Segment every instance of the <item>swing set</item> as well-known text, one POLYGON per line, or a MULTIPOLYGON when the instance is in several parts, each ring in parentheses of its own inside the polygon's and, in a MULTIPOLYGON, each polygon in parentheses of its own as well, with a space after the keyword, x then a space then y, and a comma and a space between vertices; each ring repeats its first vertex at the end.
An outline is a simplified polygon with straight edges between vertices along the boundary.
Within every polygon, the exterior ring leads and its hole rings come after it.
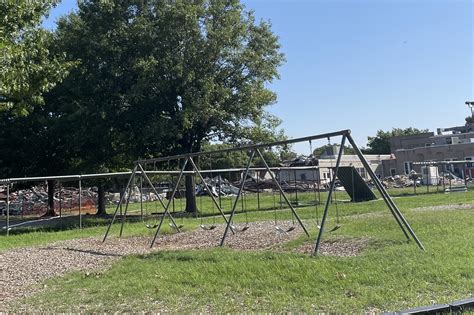
MULTIPOLYGON (((257 155, 264 166, 263 169, 270 175, 273 185, 272 192, 275 215, 275 229, 280 233, 288 233, 300 226, 309 239, 310 236, 305 225, 300 218, 296 210, 299 205, 292 202, 281 186, 281 181, 269 166, 263 155, 261 150, 301 142, 309 142, 312 157, 312 140, 328 139, 330 145, 332 137, 341 137, 340 147, 344 148, 346 140, 350 143, 367 173, 371 178, 385 203, 407 240, 413 239, 420 249, 424 250, 423 245, 380 181, 359 149, 352 138, 350 130, 344 130, 335 132, 269 143, 244 145, 227 149, 204 152, 200 152, 136 161, 130 177, 127 184, 122 195, 102 241, 105 242, 116 219, 119 210, 124 203, 126 208, 123 214, 120 228, 119 237, 122 236, 131 194, 136 179, 140 177, 140 189, 143 190, 143 184, 148 185, 157 197, 158 203, 164 210, 157 224, 148 225, 147 228, 156 230, 149 247, 153 246, 161 230, 164 220, 168 218, 170 227, 179 233, 184 226, 177 224, 170 209, 172 204, 174 213, 174 199, 179 188, 183 176, 190 176, 194 179, 198 177, 201 186, 210 198, 212 203, 212 224, 205 224, 204 219, 204 213, 200 214, 200 228, 205 231, 216 230, 216 217, 221 216, 225 222, 225 229, 219 245, 224 246, 229 233, 244 232, 250 228, 246 207, 244 188, 250 171, 258 168, 250 168, 254 159, 257 155), (237 151, 249 152, 246 165, 243 169, 235 198, 230 198, 230 214, 224 212, 221 200, 221 174, 224 170, 212 170, 212 159, 214 155, 227 154, 237 151), (151 172, 145 171, 146 165, 168 162, 168 174, 177 174, 177 180, 172 184, 173 188, 166 199, 160 195, 150 179, 151 172), (280 196, 280 210, 284 201, 290 210, 292 218, 292 224, 288 229, 278 225, 276 203, 276 191, 280 196), (217 173, 219 184, 216 201, 215 190, 211 190, 202 173, 217 173), (245 215, 245 226, 237 227, 234 223, 234 218, 236 214, 239 200, 242 206, 242 211, 245 215), (201 170, 193 159, 204 156, 210 157, 209 171, 201 170), (170 172, 169 167, 170 161, 178 166, 179 171, 170 172)), ((341 228, 336 191, 336 180, 341 163, 343 149, 337 155, 336 164, 330 168, 332 174, 321 220, 319 218, 318 206, 321 201, 320 189, 322 180, 314 174, 317 167, 311 167, 316 218, 318 233, 313 253, 317 256, 325 229, 330 204, 334 203, 336 210, 336 225, 326 231, 333 232, 341 228)), ((229 182, 231 181, 230 170, 229 171, 229 182)), ((297 195, 297 188, 295 184, 295 192, 297 195)), ((202 210, 202 199, 200 199, 201 208, 202 210)))

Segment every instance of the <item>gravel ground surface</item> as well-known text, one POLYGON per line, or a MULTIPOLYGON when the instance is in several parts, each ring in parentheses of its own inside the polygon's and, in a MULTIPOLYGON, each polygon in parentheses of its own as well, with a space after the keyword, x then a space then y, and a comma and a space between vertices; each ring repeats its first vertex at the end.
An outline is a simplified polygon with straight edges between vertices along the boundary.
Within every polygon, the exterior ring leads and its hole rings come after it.
MULTIPOLYGON (((133 237, 121 239, 111 238, 104 243, 98 238, 86 238, 57 242, 43 246, 16 249, 0 252, 0 312, 7 309, 7 303, 17 298, 27 296, 41 289, 38 284, 49 278, 80 270, 89 272, 107 268, 117 259, 123 256, 133 254, 144 254, 159 250, 198 249, 209 248, 218 246, 225 227, 221 225, 210 231, 197 230, 183 233, 159 236, 153 249, 149 249, 150 237, 133 237)), ((272 222, 252 223, 246 232, 238 232, 234 235, 229 232, 226 245, 232 248, 240 250, 252 250, 265 249, 294 238, 304 232, 299 227, 290 233, 278 233, 272 222)))
MULTIPOLYGON (((215 229, 208 231, 198 230, 182 233, 163 235, 159 236, 153 248, 149 249, 150 237, 133 237, 121 239, 111 238, 104 243, 98 238, 86 238, 57 242, 42 246, 16 249, 0 252, 0 312, 7 309, 7 304, 15 299, 30 295, 42 289, 39 285, 42 281, 55 276, 60 276, 72 271, 80 271, 93 272, 110 267, 113 262, 123 256, 133 254, 144 254, 159 250, 183 250, 212 248, 219 245, 225 226, 219 224, 215 229)), ((257 250, 275 248, 303 234, 303 230, 299 227, 288 233, 279 233, 272 222, 259 222, 251 224, 249 229, 243 232, 236 232, 234 236, 230 231, 226 240, 227 246, 237 250, 257 250)), ((350 256, 356 255, 367 245, 367 240, 354 241, 335 241, 322 243, 321 253, 325 255, 350 256)), ((309 243, 295 250, 304 253, 312 253, 313 244, 309 243)), ((283 223, 279 226, 285 229, 291 227, 290 223, 283 223)), ((239 225, 237 229, 242 229, 244 225, 239 225)))
MULTIPOLYGON (((367 246, 369 243, 369 239, 341 239, 343 240, 325 241, 322 242, 319 250, 319 254, 324 255, 330 256, 347 257, 351 257, 359 255, 367 246)), ((305 244, 294 250, 301 253, 312 254, 314 250, 315 244, 313 243, 305 243, 305 244)))

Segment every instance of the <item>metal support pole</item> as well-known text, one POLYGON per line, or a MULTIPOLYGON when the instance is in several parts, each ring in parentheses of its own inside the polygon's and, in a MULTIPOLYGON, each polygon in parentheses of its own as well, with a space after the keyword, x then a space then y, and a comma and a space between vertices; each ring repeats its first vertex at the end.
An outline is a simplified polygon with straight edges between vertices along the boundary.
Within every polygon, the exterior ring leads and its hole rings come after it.
MULTIPOLYGON (((112 219, 107 229, 103 239, 103 241, 104 243, 114 222, 118 213, 120 206, 122 203, 125 196, 125 194, 122 194, 114 212, 112 219)), ((127 185, 126 184, 125 191, 126 191, 130 185, 133 177, 134 177, 137 170, 137 166, 135 166, 129 179, 127 185)))
POLYGON ((6 224, 7 232, 7 236, 9 236, 10 226, 10 183, 8 183, 7 186, 7 206, 6 204, 7 212, 7 220, 6 224))
POLYGON ((126 202, 125 210, 122 217, 120 230, 119 235, 119 237, 122 237, 124 224, 125 224, 125 219, 128 211, 129 203, 132 194, 133 188, 133 183, 135 175, 134 176, 130 185, 129 184, 128 194, 126 202))
POLYGON ((338 154, 337 160, 336 162, 335 173, 332 179, 325 206, 318 235, 315 246, 313 254, 316 256, 319 250, 322 237, 324 231, 324 227, 328 212, 329 206, 331 202, 332 193, 335 188, 335 179, 338 173, 343 150, 346 138, 346 137, 344 134, 341 141, 341 149, 338 154))
POLYGON ((165 204, 164 204, 162 199, 151 181, 146 173, 140 163, 138 163, 137 166, 140 170, 142 175, 144 175, 146 180, 150 186, 153 190, 153 191, 156 195, 160 203, 164 209, 166 208, 165 204))
POLYGON ((142 176, 144 175, 140 175, 140 208, 141 218, 143 222, 143 178, 142 176))
POLYGON ((244 176, 241 182, 238 193, 237 192, 236 198, 233 204, 231 213, 226 226, 224 234, 221 240, 220 246, 223 246, 225 242, 228 232, 231 228, 232 221, 238 204, 239 197, 240 197, 244 187, 245 183, 244 177, 245 178, 247 177, 250 166, 255 154, 255 149, 253 149, 250 156, 248 161, 247 164, 244 176))
POLYGON ((367 161, 357 146, 349 133, 348 132, 347 137, 349 141, 353 147, 356 153, 374 182, 378 188, 384 199, 388 205, 402 230, 407 238, 409 239, 407 234, 401 223, 402 222, 421 250, 425 250, 424 246, 418 238, 408 222, 395 204, 390 196, 383 186, 382 184, 371 168, 367 161))
POLYGON ((62 215, 62 186, 60 182, 59 184, 59 216, 61 219, 62 215))
MULTIPOLYGON (((426 182, 427 188, 427 193, 429 193, 430 177, 430 172, 431 168, 430 165, 428 165, 426 166, 427 176, 427 184, 426 182)), ((415 186, 416 184, 416 179, 415 181, 415 186)))
POLYGON ((321 203, 321 174, 319 168, 318 170, 318 178, 317 183, 318 181, 318 188, 317 186, 318 192, 317 190, 318 196, 318 205, 322 204, 321 203))
POLYGON ((145 160, 136 161, 136 163, 144 163, 161 162, 171 160, 176 160, 181 158, 194 157, 202 155, 208 155, 228 153, 232 152, 248 150, 253 150, 257 148, 263 148, 276 147, 299 142, 305 142, 311 140, 330 138, 332 137, 341 136, 351 131, 349 130, 343 130, 324 134, 320 134, 307 137, 286 140, 267 143, 256 144, 246 145, 224 149, 202 152, 189 153, 178 155, 157 158, 145 160))
POLYGON ((222 207, 221 202, 221 175, 219 172, 218 177, 218 191, 219 197, 218 195, 219 207, 223 208, 222 207))
POLYGON ((388 193, 385 189, 382 184, 373 172, 364 156, 357 146, 355 146, 355 143, 350 135, 347 136, 349 140, 353 146, 355 151, 362 163, 366 169, 370 177, 373 181, 375 185, 394 218, 395 218, 397 223, 404 234, 407 240, 407 241, 411 240, 397 212, 398 209, 393 202, 388 193))
POLYGON ((443 169, 443 192, 446 192, 446 181, 445 183, 446 177, 446 167, 444 164, 443 169))
POLYGON ((144 171, 141 165, 142 164, 137 163, 138 166, 141 170, 144 175, 146 180, 153 190, 161 204, 163 208, 168 215, 174 226, 179 233, 181 231, 180 230, 173 217, 167 210, 169 207, 170 202, 174 197, 176 193, 176 191, 179 187, 179 185, 181 178, 184 173, 184 169, 180 171, 178 180, 174 190, 172 194, 172 198, 170 198, 167 205, 164 204, 162 199, 156 189, 147 175, 144 171))
POLYGON ((82 182, 79 178, 79 221, 80 229, 82 229, 82 215, 81 211, 82 207, 82 182))
POLYGON ((256 181, 257 185, 257 210, 260 211, 260 195, 259 178, 259 174, 257 170, 257 183, 256 181))
POLYGON ((264 164, 265 167, 269 173, 276 185, 282 196, 290 208, 293 214, 296 218, 300 226, 301 226, 305 233, 308 237, 310 236, 305 226, 298 215, 295 209, 281 187, 276 178, 274 174, 270 169, 267 163, 259 149, 257 148, 256 150, 261 159, 264 164))
POLYGON ((297 182, 296 175, 297 177, 296 169, 294 169, 294 180, 295 194, 295 198, 296 206, 297 208, 299 204, 298 199, 298 195, 297 182))
POLYGON ((467 189, 467 185, 466 170, 466 164, 463 164, 463 174, 464 184, 466 187, 467 189))
MULTIPOLYGON (((164 208, 164 212, 161 218, 158 226, 152 241, 150 245, 150 248, 152 248, 155 242, 160 230, 163 223, 165 217, 168 215, 172 222, 178 232, 180 232, 180 229, 169 212, 169 207, 171 203, 172 199, 173 200, 180 183, 182 176, 188 162, 189 158, 186 158, 183 164, 183 166, 179 175, 177 181, 170 198, 167 204, 164 208)), ((152 185, 152 184, 147 175, 145 174, 146 178, 150 185, 152 185)), ((155 189, 154 186, 152 186, 155 191, 158 197, 158 194, 155 189)), ((139 165, 138 163, 139 167, 141 167, 140 163, 139 165)))
MULTIPOLYGON (((200 179, 203 184, 205 189, 209 194, 211 198, 212 201, 219 211, 221 215, 224 219, 226 224, 229 224, 229 222, 223 211, 221 207, 213 195, 208 185, 205 181, 200 171, 194 161, 192 157, 189 157, 189 161, 192 165, 193 169, 198 175, 200 179)), ((231 226, 231 230, 234 235, 234 232, 232 228, 231 226)))

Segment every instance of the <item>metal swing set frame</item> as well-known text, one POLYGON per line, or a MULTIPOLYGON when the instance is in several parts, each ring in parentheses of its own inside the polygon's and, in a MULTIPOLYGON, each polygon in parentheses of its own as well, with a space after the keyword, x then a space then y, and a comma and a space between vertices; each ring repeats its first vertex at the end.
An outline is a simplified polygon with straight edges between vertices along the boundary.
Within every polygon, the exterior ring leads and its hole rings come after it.
MULTIPOLYGON (((134 180, 137 175, 141 176, 158 197, 160 203, 164 210, 149 247, 154 245, 166 217, 170 219, 170 224, 177 232, 181 231, 169 210, 171 204, 175 196, 183 175, 197 174, 202 182, 214 205, 224 219, 226 224, 224 233, 220 242, 220 246, 224 246, 229 233, 235 234, 238 230, 233 225, 233 221, 239 200, 242 196, 246 179, 251 169, 251 164, 256 154, 264 164, 264 169, 269 173, 273 182, 291 211, 296 220, 309 239, 310 234, 292 204, 283 190, 273 171, 268 165, 260 149, 275 147, 321 139, 329 139, 335 137, 342 137, 340 144, 342 149, 347 139, 350 143, 381 196, 407 240, 413 239, 421 250, 424 250, 424 246, 418 238, 412 228, 374 172, 353 139, 350 130, 342 130, 334 132, 287 140, 267 143, 244 145, 226 149, 212 151, 191 153, 136 161, 129 179, 124 191, 132 190, 134 180), (226 216, 204 179, 200 170, 192 158, 227 153, 235 151, 249 151, 250 155, 243 173, 242 180, 238 188, 238 192, 233 202, 230 215, 226 216), (145 171, 143 166, 152 163, 175 161, 184 160, 183 164, 179 172, 178 179, 166 204, 155 188, 147 173, 154 173, 145 171), (185 170, 188 163, 192 166, 192 170, 185 170)), ((315 256, 319 252, 333 192, 335 188, 335 182, 341 162, 343 149, 338 154, 331 183, 326 202, 313 253, 315 256)), ((131 193, 129 193, 126 201, 125 198, 126 194, 122 194, 111 221, 103 238, 103 242, 105 242, 114 223, 121 205, 125 203, 125 208, 120 227, 119 237, 122 236, 131 193)))

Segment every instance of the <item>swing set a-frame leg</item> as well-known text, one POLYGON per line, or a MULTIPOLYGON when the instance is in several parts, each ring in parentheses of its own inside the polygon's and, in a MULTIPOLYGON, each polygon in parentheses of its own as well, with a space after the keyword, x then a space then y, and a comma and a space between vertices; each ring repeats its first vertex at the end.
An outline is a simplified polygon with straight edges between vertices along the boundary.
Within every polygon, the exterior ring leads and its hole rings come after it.
POLYGON ((245 180, 247 177, 251 163, 255 155, 255 150, 257 149, 253 149, 250 156, 245 169, 239 189, 238 194, 237 192, 236 198, 233 204, 231 213, 222 238, 220 244, 220 246, 224 246, 226 237, 227 237, 228 232, 231 228, 232 221, 237 207, 238 202, 244 188, 245 182, 245 180))
POLYGON ((302 228, 307 236, 308 237, 310 236, 309 233, 297 213, 290 201, 287 197, 282 188, 280 184, 277 180, 274 173, 273 172, 269 167, 263 155, 257 147, 256 150, 263 163, 265 168, 272 178, 273 181, 279 191, 291 210, 292 214, 297 220, 299 224, 302 228))
MULTIPOLYGON (((223 211, 221 207, 215 198, 207 183, 205 181, 200 171, 193 160, 191 156, 189 159, 194 171, 197 173, 205 188, 212 200, 212 201, 219 211, 221 215, 224 219, 226 224, 230 223, 229 222, 223 211)), ((232 233, 235 234, 234 229, 233 231, 232 225, 230 228, 232 233)))
POLYGON ((313 255, 317 255, 318 251, 319 251, 323 233, 324 231, 324 227, 325 223, 328 213, 329 206, 331 202, 331 199, 333 191, 335 187, 335 180, 338 174, 341 159, 346 137, 344 134, 341 141, 341 150, 339 151, 336 163, 335 171, 330 187, 327 198, 319 231, 314 250, 313 255))
MULTIPOLYGON (((176 223, 169 211, 169 208, 172 200, 173 200, 177 190, 187 164, 188 160, 188 157, 184 162, 176 183, 170 198, 169 199, 166 206, 165 207, 164 203, 160 200, 164 208, 164 212, 161 218, 154 236, 150 245, 150 248, 152 248, 155 242, 160 230, 164 220, 166 216, 168 216, 172 222, 172 223, 177 231, 180 232, 180 228, 179 227, 176 223)), ((155 193, 160 198, 158 193, 152 184, 150 180, 146 174, 145 175, 146 179, 153 189, 155 193)), ((140 163, 139 166, 142 170, 140 163)))
POLYGON ((381 194, 385 202, 386 203, 395 219, 407 238, 410 239, 404 227, 405 226, 409 233, 415 241, 420 249, 425 250, 424 246, 418 238, 410 225, 398 208, 395 204, 390 196, 383 186, 379 179, 370 167, 367 161, 351 136, 348 132, 347 137, 353 148, 356 153, 363 164, 366 170, 381 194))
MULTIPOLYGON (((121 195, 121 197, 119 201, 114 212, 114 214, 110 223, 103 238, 103 241, 104 243, 107 238, 111 228, 114 223, 120 207, 121 206, 123 202, 125 197, 125 193, 121 195)), ((130 177, 126 186, 124 190, 124 192, 126 192, 129 188, 131 184, 136 172, 138 167, 136 166, 135 166, 130 177)))

